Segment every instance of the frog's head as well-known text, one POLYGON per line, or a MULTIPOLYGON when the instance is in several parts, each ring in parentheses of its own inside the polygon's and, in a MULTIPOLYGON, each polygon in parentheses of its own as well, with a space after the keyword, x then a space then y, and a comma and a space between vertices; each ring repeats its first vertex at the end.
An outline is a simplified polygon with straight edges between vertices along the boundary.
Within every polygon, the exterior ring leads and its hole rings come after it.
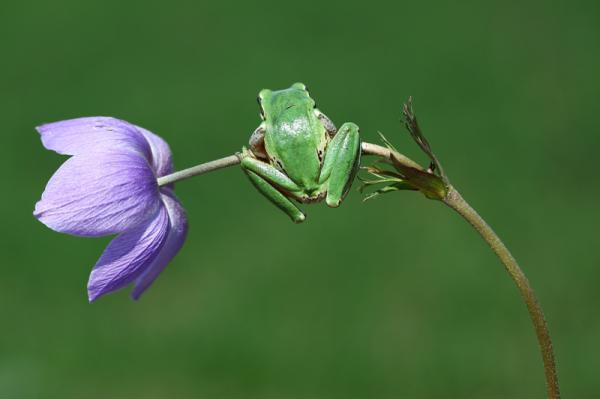
POLYGON ((268 89, 264 89, 260 91, 257 98, 260 108, 261 118, 264 120, 269 118, 269 116, 282 115, 288 110, 293 108, 297 111, 302 110, 306 112, 315 108, 315 102, 310 96, 307 87, 302 83, 295 83, 287 89, 273 91, 268 89))

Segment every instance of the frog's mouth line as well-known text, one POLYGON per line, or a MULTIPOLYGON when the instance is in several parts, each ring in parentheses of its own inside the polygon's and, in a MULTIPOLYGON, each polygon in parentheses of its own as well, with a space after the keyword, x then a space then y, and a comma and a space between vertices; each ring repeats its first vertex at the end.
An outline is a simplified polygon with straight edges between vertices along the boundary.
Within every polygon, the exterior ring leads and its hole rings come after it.
POLYGON ((295 106, 295 104, 291 104, 293 105, 288 105, 285 109, 287 110, 295 106))

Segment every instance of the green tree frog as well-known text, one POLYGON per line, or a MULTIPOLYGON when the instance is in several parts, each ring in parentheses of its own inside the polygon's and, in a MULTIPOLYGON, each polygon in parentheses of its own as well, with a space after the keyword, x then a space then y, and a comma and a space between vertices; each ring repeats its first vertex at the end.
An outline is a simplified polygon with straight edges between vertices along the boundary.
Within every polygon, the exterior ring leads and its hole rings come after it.
POLYGON ((249 149, 243 148, 241 164, 242 168, 252 183, 263 195, 284 212, 296 223, 304 221, 305 215, 296 205, 293 200, 303 203, 313 203, 325 200, 329 207, 338 207, 349 190, 358 169, 361 151, 358 125, 347 122, 338 130, 329 118, 319 110, 304 84, 296 83, 286 89, 274 91, 266 89, 260 91, 258 98, 262 122, 250 137, 249 149))

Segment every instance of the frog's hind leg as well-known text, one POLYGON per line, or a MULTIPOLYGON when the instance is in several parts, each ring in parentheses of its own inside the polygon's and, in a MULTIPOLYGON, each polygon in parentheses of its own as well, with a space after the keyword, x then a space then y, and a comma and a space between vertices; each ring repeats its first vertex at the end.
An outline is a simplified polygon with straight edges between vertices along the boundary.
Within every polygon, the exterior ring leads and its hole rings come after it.
POLYGON ((326 115, 322 113, 319 109, 315 108, 314 112, 317 117, 321 122, 325 128, 329 136, 329 137, 333 137, 336 135, 337 129, 335 125, 326 115))
POLYGON ((283 211, 296 223, 302 223, 305 219, 305 215, 293 202, 277 189, 269 182, 249 169, 243 168, 244 171, 252 183, 258 190, 262 194, 277 207, 283 211))
POLYGON ((328 206, 333 207, 339 206, 349 190, 358 170, 361 152, 360 143, 359 130, 358 126, 352 123, 345 123, 338 131, 327 147, 323 165, 319 179, 320 184, 327 182, 328 187, 327 192, 326 202, 328 206))

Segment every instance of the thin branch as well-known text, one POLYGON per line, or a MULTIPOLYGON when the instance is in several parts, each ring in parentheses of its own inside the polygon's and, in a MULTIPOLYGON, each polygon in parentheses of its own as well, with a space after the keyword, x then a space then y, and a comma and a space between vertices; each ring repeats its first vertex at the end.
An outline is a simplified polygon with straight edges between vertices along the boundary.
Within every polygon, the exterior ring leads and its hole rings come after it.
MULTIPOLYGON (((164 186, 199 175, 239 164, 241 160, 240 154, 236 154, 208 162, 194 166, 190 168, 175 172, 157 179, 159 186, 164 186)), ((387 148, 374 144, 363 142, 361 147, 363 155, 374 155, 389 159, 391 151, 387 148)), ((395 153, 399 160, 408 166, 422 170, 423 169, 420 165, 403 155, 396 152, 395 153)))
POLYGON ((372 155, 379 156, 389 161, 391 153, 393 153, 398 161, 406 166, 420 170, 425 170, 419 164, 404 155, 385 147, 378 145, 366 142, 362 142, 361 147, 363 155, 372 155))
MULTIPOLYGON (((448 184, 446 197, 442 199, 445 204, 458 213, 473 226, 496 254, 517 286, 527 306, 535 330, 542 355, 544 366, 549 399, 560 399, 560 394, 553 348, 549 333, 542 309, 528 280, 509 250, 491 228, 463 198, 455 188, 448 184)), ((158 185, 162 186, 174 183, 195 176, 239 164, 241 160, 241 154, 235 154, 186 169, 158 178, 158 185)), ((425 170, 420 165, 409 158, 391 149, 363 141, 361 148, 363 154, 378 156, 386 160, 393 159, 401 165, 423 171, 425 170)))
POLYGON ((487 243, 499 258, 517 287, 525 302, 534 327, 543 359, 548 395, 550 399, 560 399, 560 393, 553 348, 548 328, 542 309, 527 278, 515 259, 505 245, 494 231, 464 199, 454 187, 450 186, 447 197, 442 201, 469 222, 487 243))
POLYGON ((164 186, 199 175, 235 165, 240 164, 240 157, 236 154, 201 164, 161 177, 157 179, 159 186, 164 186))

